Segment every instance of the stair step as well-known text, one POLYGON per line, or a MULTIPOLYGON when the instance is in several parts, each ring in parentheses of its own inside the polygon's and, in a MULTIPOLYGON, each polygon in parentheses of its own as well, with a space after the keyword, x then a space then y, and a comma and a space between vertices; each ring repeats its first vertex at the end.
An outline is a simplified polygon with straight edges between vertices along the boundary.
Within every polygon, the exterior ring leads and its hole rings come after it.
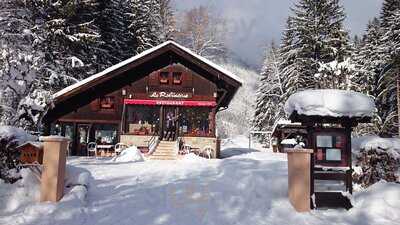
POLYGON ((176 151, 176 143, 175 141, 169 142, 171 141, 163 141, 159 142, 155 150, 149 158, 151 160, 177 160, 178 155, 176 151))
POLYGON ((157 150, 153 152, 153 154, 162 153, 177 154, 176 151, 166 150, 157 150))
POLYGON ((175 156, 175 154, 167 153, 158 153, 154 154, 154 152, 152 156, 175 156))
POLYGON ((175 149, 173 148, 156 148, 156 151, 160 150, 165 151, 175 151, 175 149))

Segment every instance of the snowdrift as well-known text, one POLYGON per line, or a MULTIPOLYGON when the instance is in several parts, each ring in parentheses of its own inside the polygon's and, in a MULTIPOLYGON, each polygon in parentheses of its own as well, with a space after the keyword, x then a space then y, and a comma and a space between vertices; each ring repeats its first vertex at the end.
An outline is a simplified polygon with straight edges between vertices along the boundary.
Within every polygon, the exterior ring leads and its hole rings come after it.
POLYGON ((0 126, 0 138, 9 138, 14 137, 18 143, 19 144, 23 144, 26 142, 32 141, 36 141, 37 139, 37 137, 29 134, 24 130, 23 129, 11 126, 0 126))
POLYGON ((121 155, 115 156, 112 160, 112 161, 117 162, 143 162, 144 160, 144 159, 139 149, 135 146, 132 146, 124 150, 119 154, 121 155))
POLYGON ((357 137, 352 139, 352 151, 355 155, 359 153, 361 149, 367 150, 373 150, 382 151, 386 152, 396 159, 400 159, 400 139, 396 138, 383 138, 376 136, 364 136, 360 137, 357 137))
MULTIPOLYGON (((0 215, 8 213, 19 213, 25 211, 33 216, 37 213, 39 214, 46 207, 45 204, 52 205, 52 209, 55 210, 58 206, 54 203, 39 203, 40 197, 40 182, 36 175, 29 169, 26 168, 19 171, 22 178, 13 184, 7 184, 0 180, 0 203, 0 215)), ((66 170, 64 197, 61 199, 60 204, 63 205, 65 204, 77 207, 82 206, 85 202, 91 177, 90 173, 85 169, 67 165, 66 170)), ((0 224, 2 224, 0 218, 0 224)))

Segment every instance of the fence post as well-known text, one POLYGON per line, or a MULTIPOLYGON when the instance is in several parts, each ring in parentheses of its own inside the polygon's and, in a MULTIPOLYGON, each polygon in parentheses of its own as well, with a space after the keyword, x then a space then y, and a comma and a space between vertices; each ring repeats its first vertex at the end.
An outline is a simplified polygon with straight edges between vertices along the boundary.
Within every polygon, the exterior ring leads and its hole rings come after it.
POLYGON ((297 212, 306 212, 311 210, 310 202, 311 196, 311 167, 311 155, 314 151, 311 149, 287 149, 283 150, 287 153, 288 163, 288 193, 290 202, 297 212))
POLYGON ((66 161, 67 150, 68 146, 69 138, 58 136, 48 136, 44 137, 40 137, 40 141, 44 142, 44 146, 43 151, 44 151, 43 160, 43 169, 41 179, 41 194, 40 201, 42 202, 47 201, 56 202, 60 200, 63 196, 66 161))

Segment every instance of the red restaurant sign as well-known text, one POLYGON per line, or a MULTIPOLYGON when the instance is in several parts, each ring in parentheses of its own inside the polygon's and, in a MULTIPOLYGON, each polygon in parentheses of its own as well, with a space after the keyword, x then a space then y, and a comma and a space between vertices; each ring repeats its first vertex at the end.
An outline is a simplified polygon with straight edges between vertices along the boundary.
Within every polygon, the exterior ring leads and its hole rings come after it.
POLYGON ((161 105, 180 106, 188 106, 207 107, 215 107, 217 102, 213 101, 187 101, 163 100, 159 100, 131 99, 125 99, 123 104, 130 105, 161 105))

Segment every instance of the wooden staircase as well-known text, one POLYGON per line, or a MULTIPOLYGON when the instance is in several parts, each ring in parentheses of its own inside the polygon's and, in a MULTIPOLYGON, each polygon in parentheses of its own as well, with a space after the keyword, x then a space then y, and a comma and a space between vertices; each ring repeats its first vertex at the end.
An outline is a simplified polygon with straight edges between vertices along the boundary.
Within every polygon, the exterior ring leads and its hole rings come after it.
POLYGON ((150 156, 149 158, 152 160, 177 160, 178 154, 177 156, 176 146, 176 142, 174 141, 160 141, 155 150, 150 156))

